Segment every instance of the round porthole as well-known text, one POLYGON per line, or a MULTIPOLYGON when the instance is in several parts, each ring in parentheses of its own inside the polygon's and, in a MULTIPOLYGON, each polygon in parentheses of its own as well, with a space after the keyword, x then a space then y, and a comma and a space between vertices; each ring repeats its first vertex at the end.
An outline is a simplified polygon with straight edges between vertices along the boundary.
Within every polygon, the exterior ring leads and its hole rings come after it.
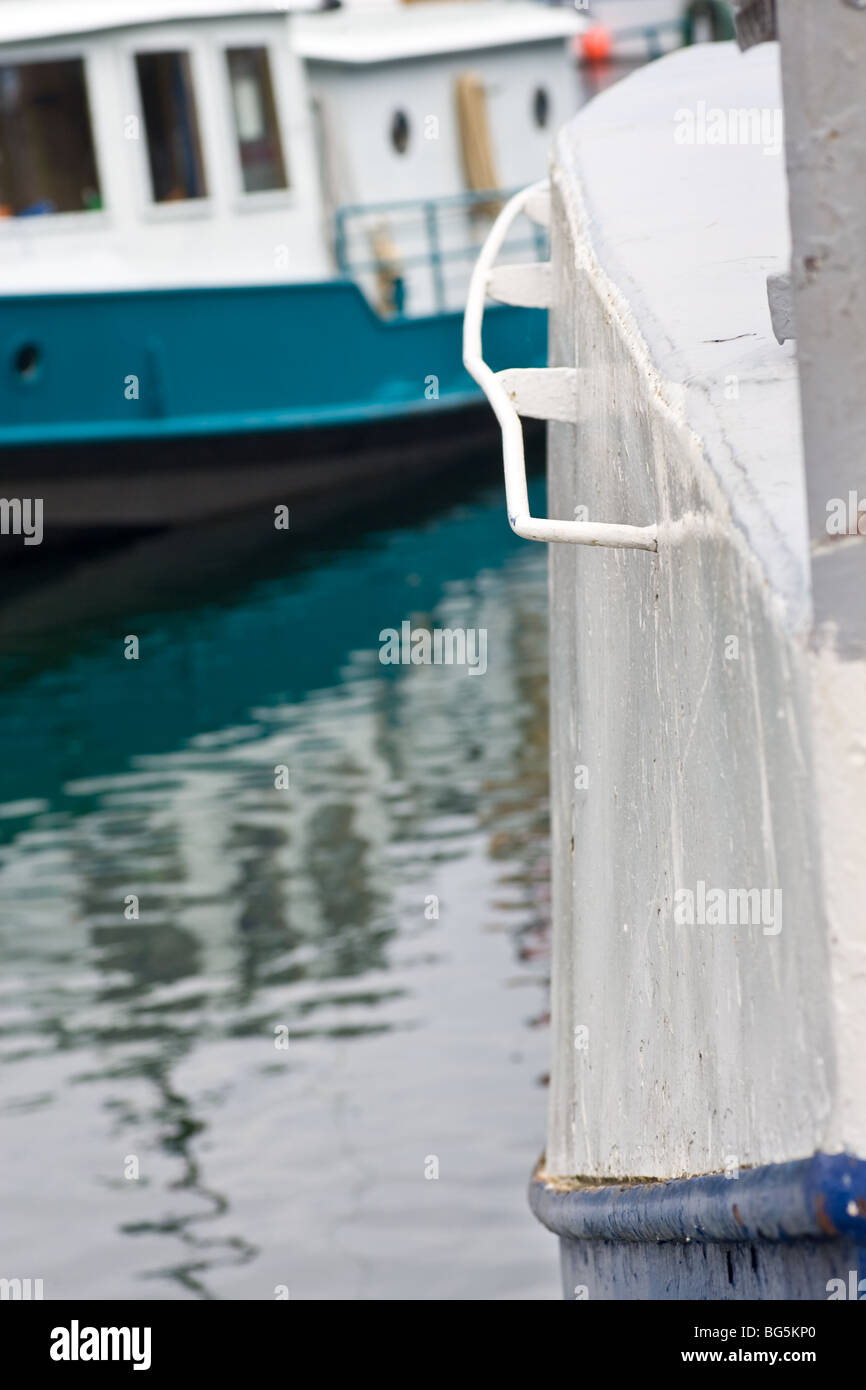
POLYGON ((41 354, 37 344, 27 343, 19 347, 14 354, 12 362, 13 370, 18 379, 24 382, 33 382, 39 374, 41 363, 41 354))
POLYGON ((550 98, 547 89, 543 87, 537 87, 534 93, 533 100, 533 118, 536 126, 543 129, 547 126, 550 114, 550 98))
POLYGON ((403 154, 408 147, 410 135, 410 127, 408 118, 403 110, 398 110, 394 114, 391 124, 390 137, 393 148, 399 154, 403 154))

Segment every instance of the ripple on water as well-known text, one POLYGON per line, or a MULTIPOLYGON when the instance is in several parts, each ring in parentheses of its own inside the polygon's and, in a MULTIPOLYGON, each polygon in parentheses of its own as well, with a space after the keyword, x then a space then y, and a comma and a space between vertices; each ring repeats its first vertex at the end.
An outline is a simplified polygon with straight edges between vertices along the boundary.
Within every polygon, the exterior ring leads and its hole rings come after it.
POLYGON ((10 1203, 3 1272, 44 1278, 47 1297, 268 1298, 279 1283, 301 1298, 557 1297, 554 1248, 524 1210, 524 1181, 543 1142, 547 960, 548 956, 545 552, 502 538, 499 496, 481 498, 416 529, 390 533, 219 605, 157 618, 128 613, 115 630, 142 633, 143 656, 133 669, 119 669, 115 632, 0 695, 16 792, 0 809, 0 1056, 5 1064, 3 1163, 10 1203), (488 669, 482 678, 455 667, 382 666, 377 659, 380 629, 423 618, 429 625, 486 628, 488 669), (274 787, 276 766, 289 768, 288 790, 274 787), (424 1179, 431 1155, 441 1165, 438 1182, 424 1179))

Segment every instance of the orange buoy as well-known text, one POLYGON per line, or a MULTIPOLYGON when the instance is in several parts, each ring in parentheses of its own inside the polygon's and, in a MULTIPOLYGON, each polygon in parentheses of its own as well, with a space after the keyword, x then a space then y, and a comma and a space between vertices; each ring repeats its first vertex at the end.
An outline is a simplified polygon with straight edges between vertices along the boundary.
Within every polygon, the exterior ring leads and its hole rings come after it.
POLYGON ((613 45, 612 35, 604 25, 594 25, 580 36, 580 50, 583 57, 589 63, 600 63, 610 59, 613 45))

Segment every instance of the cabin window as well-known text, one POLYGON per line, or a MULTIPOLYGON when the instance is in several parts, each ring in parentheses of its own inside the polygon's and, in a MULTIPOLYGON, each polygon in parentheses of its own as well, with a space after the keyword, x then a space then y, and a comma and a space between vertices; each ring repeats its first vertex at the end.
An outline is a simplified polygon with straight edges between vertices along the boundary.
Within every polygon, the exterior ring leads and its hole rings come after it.
POLYGON ((404 111, 399 110, 394 113, 392 120, 390 134, 392 146, 397 153, 401 154, 405 153, 409 145, 410 131, 409 121, 404 111))
POLYGON ((100 194, 83 59, 0 65, 0 217, 20 217, 93 210, 101 206, 100 194))
POLYGON ((183 201, 207 197, 207 190, 192 77, 190 57, 186 51, 141 53, 136 56, 137 75, 147 140, 153 200, 157 203, 183 201))
POLYGON ((244 192, 251 193, 288 188, 288 182, 280 134, 268 52, 265 48, 240 48, 228 50, 226 55, 230 82, 234 123, 240 161, 244 192))

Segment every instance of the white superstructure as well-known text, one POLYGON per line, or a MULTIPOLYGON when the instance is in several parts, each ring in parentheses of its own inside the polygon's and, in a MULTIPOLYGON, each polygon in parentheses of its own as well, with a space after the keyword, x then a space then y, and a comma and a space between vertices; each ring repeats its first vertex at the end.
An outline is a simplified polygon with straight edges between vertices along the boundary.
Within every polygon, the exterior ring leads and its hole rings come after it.
MULTIPOLYGON (((310 7, 231 0, 133 0, 123 6, 103 0, 73 5, 64 0, 4 0, 0 7, 0 292, 18 293, 196 285, 236 285, 324 279, 346 268, 336 253, 334 217, 339 206, 457 196, 492 182, 507 187, 543 173, 553 130, 577 106, 577 85, 566 43, 581 22, 574 12, 521 3, 385 4, 343 11, 293 14, 310 7)), ((375 215, 346 228, 345 258, 385 264, 393 275, 429 235, 424 213, 417 208, 412 228, 375 215)), ((438 232, 443 249, 475 239, 479 215, 453 215, 438 232)), ((425 307, 416 284, 414 312, 425 307)))

